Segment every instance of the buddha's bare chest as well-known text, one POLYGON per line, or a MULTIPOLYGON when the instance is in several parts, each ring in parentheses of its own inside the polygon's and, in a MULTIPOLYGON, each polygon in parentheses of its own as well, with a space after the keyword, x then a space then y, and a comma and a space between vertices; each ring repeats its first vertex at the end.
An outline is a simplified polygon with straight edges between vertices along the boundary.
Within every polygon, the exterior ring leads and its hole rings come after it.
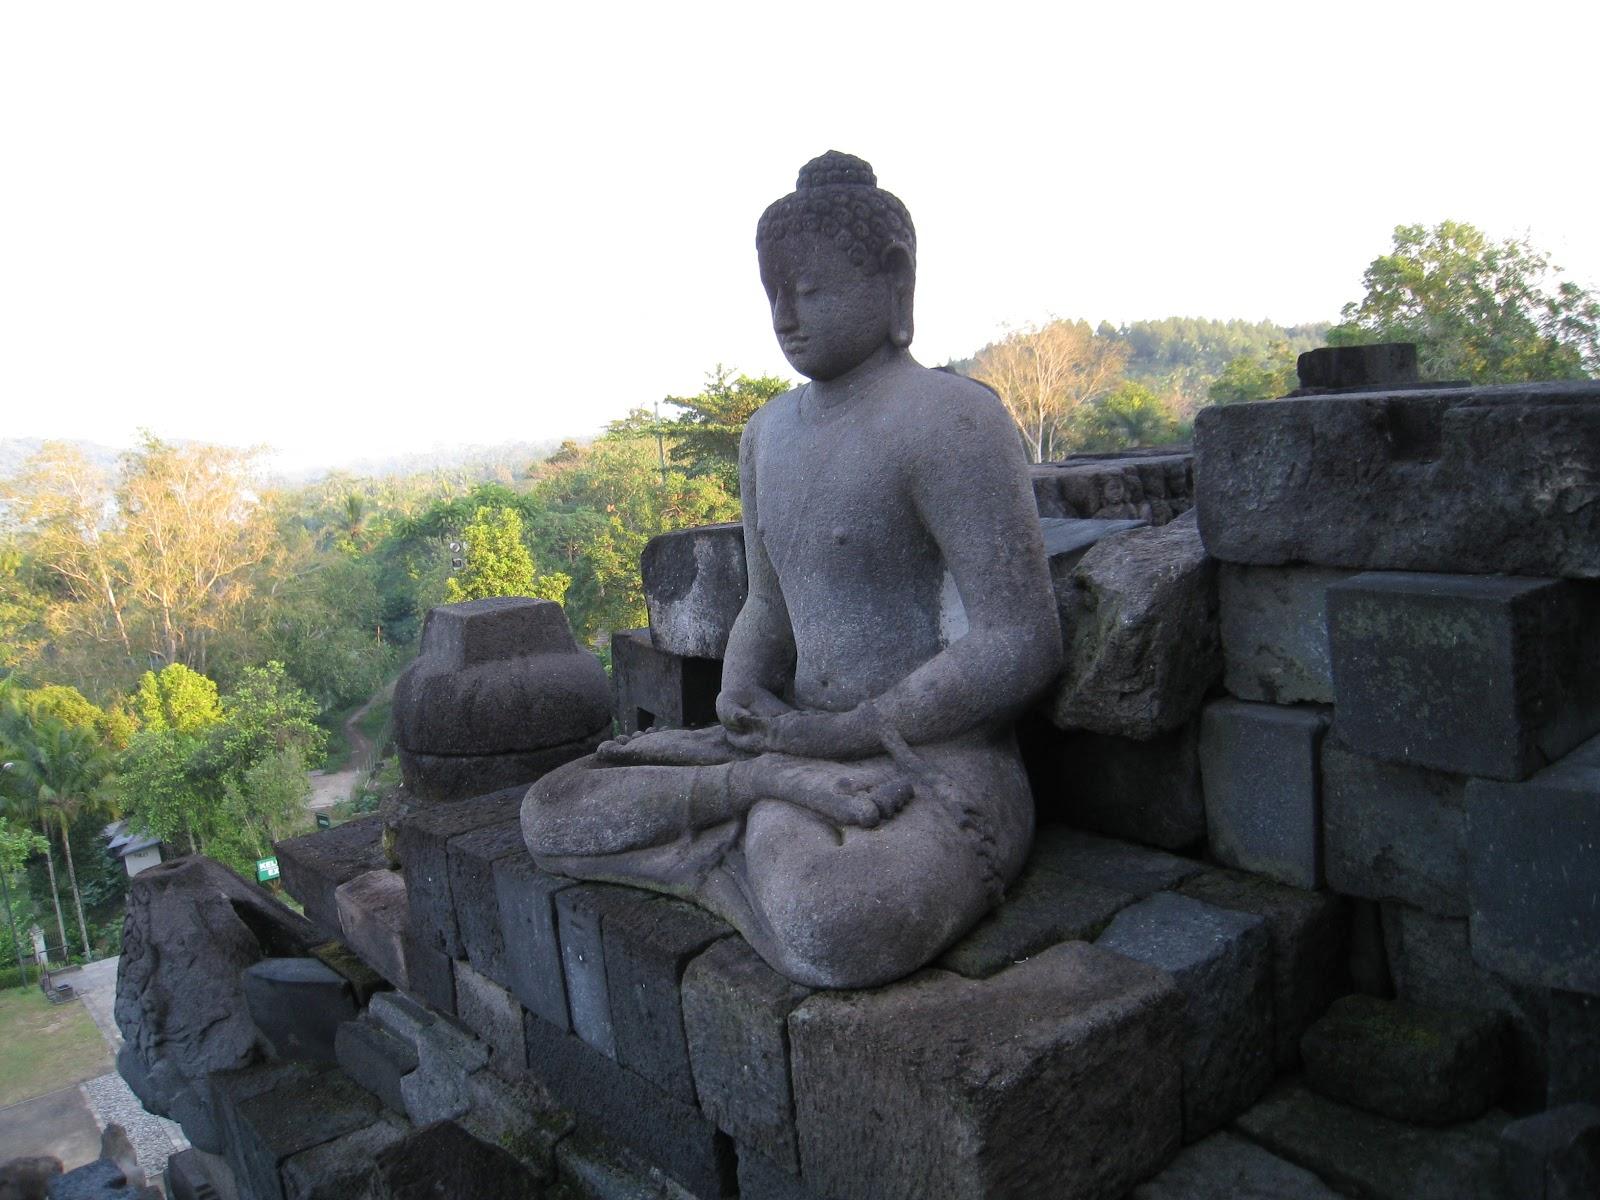
POLYGON ((916 511, 894 445, 866 421, 845 419, 819 427, 792 422, 767 430, 757 462, 758 533, 792 605, 795 591, 835 585, 846 574, 870 587, 874 579, 885 585, 932 570, 938 557, 916 511))

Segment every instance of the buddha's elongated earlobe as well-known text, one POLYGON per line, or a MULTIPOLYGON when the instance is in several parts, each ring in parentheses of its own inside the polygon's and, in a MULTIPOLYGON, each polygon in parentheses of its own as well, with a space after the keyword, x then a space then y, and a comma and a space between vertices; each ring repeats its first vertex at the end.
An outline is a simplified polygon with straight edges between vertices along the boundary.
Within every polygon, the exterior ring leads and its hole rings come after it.
POLYGON ((911 343, 914 331, 913 312, 915 271, 910 249, 902 243, 895 242, 884 250, 881 261, 883 270, 890 276, 890 340, 897 348, 906 349, 911 343))

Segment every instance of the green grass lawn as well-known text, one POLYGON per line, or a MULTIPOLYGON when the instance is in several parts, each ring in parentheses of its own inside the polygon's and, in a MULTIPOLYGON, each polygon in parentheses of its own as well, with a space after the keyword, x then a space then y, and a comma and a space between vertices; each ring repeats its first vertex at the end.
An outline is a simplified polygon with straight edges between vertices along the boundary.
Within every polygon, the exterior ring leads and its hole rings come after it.
POLYGON ((111 1057, 100 1032, 80 1000, 52 1005, 35 985, 25 989, 9 989, 0 993, 0 1108, 105 1074, 114 1068, 111 1057))

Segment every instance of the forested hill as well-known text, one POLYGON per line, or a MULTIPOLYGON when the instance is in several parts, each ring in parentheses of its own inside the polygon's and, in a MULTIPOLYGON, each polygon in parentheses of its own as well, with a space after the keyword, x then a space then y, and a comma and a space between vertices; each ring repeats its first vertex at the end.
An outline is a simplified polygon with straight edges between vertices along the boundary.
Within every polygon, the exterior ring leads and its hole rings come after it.
MULTIPOLYGON (((1220 374, 1229 361, 1244 354, 1264 358, 1277 346, 1286 345, 1295 355, 1324 343, 1329 326, 1327 322, 1283 326, 1271 321, 1221 320, 1192 317, 1169 317, 1115 326, 1103 320, 1094 331, 1097 336, 1125 343, 1129 352, 1124 374, 1140 381, 1163 381, 1177 375, 1195 380, 1202 391, 1204 382, 1220 374)), ((966 358, 947 363, 949 368, 970 375, 987 345, 966 358)))

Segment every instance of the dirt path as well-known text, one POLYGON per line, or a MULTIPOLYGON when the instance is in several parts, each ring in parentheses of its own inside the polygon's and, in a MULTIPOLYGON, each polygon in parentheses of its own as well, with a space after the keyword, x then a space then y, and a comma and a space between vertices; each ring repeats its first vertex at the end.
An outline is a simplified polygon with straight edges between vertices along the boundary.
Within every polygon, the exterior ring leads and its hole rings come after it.
POLYGON ((343 729, 351 748, 350 765, 344 770, 332 773, 309 772, 312 794, 307 807, 313 811, 330 809, 339 802, 349 798, 357 782, 373 765, 376 747, 359 727, 359 723, 376 703, 391 696, 395 685, 392 681, 347 717, 343 729))

